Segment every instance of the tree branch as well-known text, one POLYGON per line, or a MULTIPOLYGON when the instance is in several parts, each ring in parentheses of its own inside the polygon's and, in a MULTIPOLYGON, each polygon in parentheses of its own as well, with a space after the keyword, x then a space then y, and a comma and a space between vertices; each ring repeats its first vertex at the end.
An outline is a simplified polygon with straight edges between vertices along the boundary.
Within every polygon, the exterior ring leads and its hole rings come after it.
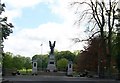
POLYGON ((86 2, 74 2, 69 5, 80 4, 86 4, 90 6, 91 8, 91 4, 86 2))
MULTIPOLYGON (((101 26, 98 20, 95 15, 95 13, 94 6, 91 7, 93 12, 93 16, 99 27, 101 27, 101 26)), ((93 4, 92 1, 91 4, 93 4)))
POLYGON ((97 24, 96 22, 93 27, 90 31, 93 31, 95 28, 97 24))
POLYGON ((91 40, 96 34, 100 32, 101 31, 98 31, 94 33, 87 39, 81 40, 78 38, 73 38, 72 41, 74 41, 76 43, 80 42, 87 41, 91 40))

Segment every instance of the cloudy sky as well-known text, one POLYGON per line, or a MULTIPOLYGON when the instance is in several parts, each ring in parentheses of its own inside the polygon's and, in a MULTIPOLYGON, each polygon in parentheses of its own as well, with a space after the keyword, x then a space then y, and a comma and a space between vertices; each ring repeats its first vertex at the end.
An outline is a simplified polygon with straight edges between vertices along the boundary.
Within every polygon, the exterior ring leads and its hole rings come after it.
POLYGON ((45 54, 49 52, 50 51, 49 46, 49 39, 53 44, 53 41, 56 41, 56 44, 55 49, 59 50, 57 51, 66 50, 71 50, 69 51, 77 50, 81 50, 83 46, 84 45, 80 43, 78 44, 74 44, 72 40, 71 42, 71 38, 78 37, 83 38, 83 36, 84 28, 81 28, 75 25, 74 24, 76 17, 74 14, 75 11, 73 11, 74 9, 68 4, 70 4, 70 0, 28 0, 2 0, 1 2, 6 4, 6 10, 4 14, 3 12, 3 16, 7 16, 8 18, 8 22, 12 22, 15 27, 13 30, 13 32, 4 43, 4 51, 7 52, 11 52, 15 54, 15 55, 19 54, 24 56, 28 56, 31 57, 36 54, 41 54, 41 50, 42 50, 42 54, 45 54), (39 45, 44 44, 41 46, 39 45))

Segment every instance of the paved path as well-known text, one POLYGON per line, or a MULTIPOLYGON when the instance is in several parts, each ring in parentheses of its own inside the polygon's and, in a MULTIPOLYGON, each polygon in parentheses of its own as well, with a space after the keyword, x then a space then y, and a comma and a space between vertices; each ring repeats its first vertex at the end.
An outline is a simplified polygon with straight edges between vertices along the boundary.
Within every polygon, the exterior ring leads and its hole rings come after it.
POLYGON ((103 79, 99 79, 93 78, 95 79, 90 78, 86 78, 74 77, 60 76, 42 76, 36 75, 38 76, 10 76, 4 77, 3 76, 4 80, 8 80, 12 83, 58 83, 56 82, 60 83, 64 83, 62 82, 69 83, 73 83, 75 82, 78 83, 76 82, 81 83, 120 83, 119 81, 113 80, 103 79))

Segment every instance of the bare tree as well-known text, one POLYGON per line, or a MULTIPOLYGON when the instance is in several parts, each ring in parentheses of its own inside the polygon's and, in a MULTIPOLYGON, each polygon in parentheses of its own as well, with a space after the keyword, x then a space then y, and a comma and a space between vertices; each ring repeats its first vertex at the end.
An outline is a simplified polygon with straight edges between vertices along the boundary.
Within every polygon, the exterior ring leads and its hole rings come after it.
MULTIPOLYGON (((71 4, 72 6, 79 5, 85 5, 89 8, 87 9, 85 9, 82 13, 82 14, 79 19, 76 23, 81 23, 81 20, 84 20, 84 18, 89 17, 87 22, 90 28, 91 29, 87 31, 93 32, 92 35, 89 36, 89 39, 93 38, 94 36, 99 34, 100 35, 100 39, 101 43, 99 45, 101 49, 102 46, 102 52, 104 53, 102 53, 105 57, 106 55, 107 61, 106 60, 107 64, 106 66, 107 66, 109 76, 110 76, 111 59, 112 53, 111 48, 112 38, 111 40, 112 36, 112 32, 115 24, 115 14, 117 7, 116 9, 117 5, 117 1, 115 0, 111 2, 111 0, 107 0, 109 1, 107 2, 103 0, 102 1, 98 0, 87 0, 83 1, 75 1, 72 3, 71 4)), ((76 38, 72 40, 79 41, 77 42, 84 41, 79 39, 80 38, 76 38)), ((101 59, 100 54, 99 57, 100 59, 99 60, 101 59)), ((75 13, 79 14, 78 12, 75 13)), ((79 9, 79 8, 80 7, 76 8, 79 9)), ((101 61, 97 61, 99 62, 101 61)))

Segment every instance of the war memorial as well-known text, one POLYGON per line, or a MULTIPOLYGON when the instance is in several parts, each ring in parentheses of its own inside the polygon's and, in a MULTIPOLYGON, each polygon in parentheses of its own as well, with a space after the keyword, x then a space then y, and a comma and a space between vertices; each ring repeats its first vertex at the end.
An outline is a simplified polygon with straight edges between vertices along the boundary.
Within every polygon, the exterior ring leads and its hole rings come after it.
POLYGON ((68 61, 70 62, 68 63, 66 72, 61 72, 57 71, 57 69, 55 59, 54 50, 56 42, 55 40, 53 44, 52 44, 50 40, 49 42, 50 52, 48 58, 48 62, 47 66, 46 71, 41 72, 37 70, 39 69, 38 68, 37 65, 38 67, 37 60, 33 60, 32 63, 32 75, 55 75, 60 76, 63 75, 61 76, 69 75, 67 76, 72 76, 73 72, 73 66, 72 61, 68 61))
POLYGON ((54 53, 54 49, 56 41, 54 41, 53 45, 50 40, 49 42, 49 45, 51 50, 49 54, 49 58, 48 62, 47 71, 52 72, 53 72, 57 71, 56 66, 54 53))

